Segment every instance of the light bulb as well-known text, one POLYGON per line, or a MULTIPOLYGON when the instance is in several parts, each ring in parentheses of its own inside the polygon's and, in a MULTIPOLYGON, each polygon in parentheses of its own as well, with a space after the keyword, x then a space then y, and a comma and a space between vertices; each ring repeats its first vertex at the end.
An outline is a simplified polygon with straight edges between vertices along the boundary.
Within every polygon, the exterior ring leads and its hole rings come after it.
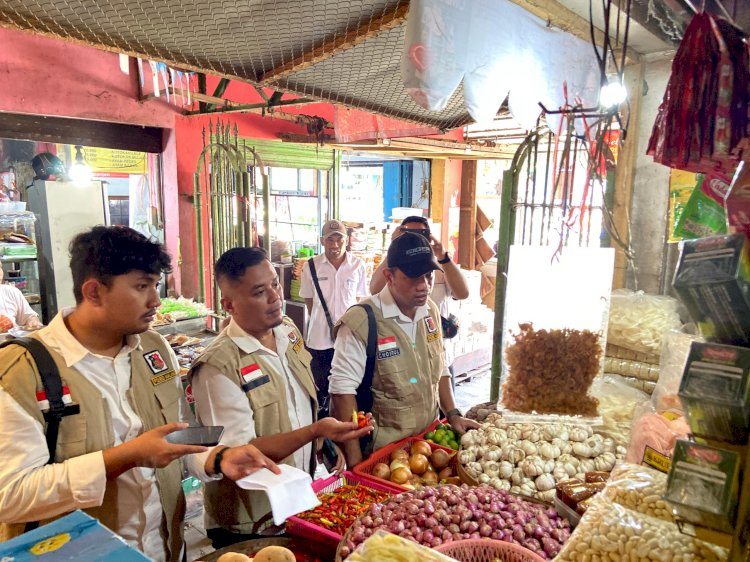
POLYGON ((85 183, 90 181, 92 177, 92 169, 84 160, 82 152, 82 148, 79 144, 75 146, 76 151, 75 163, 70 166, 68 173, 69 178, 75 183, 85 183))
POLYGON ((622 104, 627 99, 627 91, 624 85, 618 80, 613 80, 602 86, 600 94, 600 104, 602 108, 609 109, 614 108, 622 104))

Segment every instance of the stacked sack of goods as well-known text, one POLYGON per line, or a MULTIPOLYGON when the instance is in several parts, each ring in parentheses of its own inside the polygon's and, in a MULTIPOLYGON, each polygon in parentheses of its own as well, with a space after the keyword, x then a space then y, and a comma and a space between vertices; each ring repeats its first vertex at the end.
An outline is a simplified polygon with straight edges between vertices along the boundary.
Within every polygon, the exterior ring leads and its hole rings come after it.
POLYGON ((621 377, 630 385, 649 394, 653 391, 659 376, 659 367, 663 336, 667 332, 681 327, 677 301, 671 297, 647 294, 623 289, 612 292, 604 367, 604 372, 621 377))

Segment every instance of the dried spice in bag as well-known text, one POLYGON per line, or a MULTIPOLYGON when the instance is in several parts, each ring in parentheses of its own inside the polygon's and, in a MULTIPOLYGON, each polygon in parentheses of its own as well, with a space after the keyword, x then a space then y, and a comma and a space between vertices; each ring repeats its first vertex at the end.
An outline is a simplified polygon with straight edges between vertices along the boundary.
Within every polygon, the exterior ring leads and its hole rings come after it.
POLYGON ((503 405, 510 410, 519 412, 593 416, 597 415, 598 399, 588 395, 588 391, 600 368, 601 347, 598 334, 587 330, 564 329, 534 330, 532 323, 519 324, 520 332, 514 335, 514 342, 506 348, 506 358, 509 373, 503 388, 503 405))

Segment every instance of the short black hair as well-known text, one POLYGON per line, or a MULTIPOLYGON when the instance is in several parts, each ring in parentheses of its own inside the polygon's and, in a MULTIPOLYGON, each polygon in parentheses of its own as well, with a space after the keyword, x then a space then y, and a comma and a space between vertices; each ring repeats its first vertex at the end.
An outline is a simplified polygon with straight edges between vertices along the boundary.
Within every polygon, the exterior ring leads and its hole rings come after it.
POLYGON ((236 247, 226 251, 220 256, 215 265, 214 272, 217 281, 221 281, 221 279, 227 279, 233 282, 240 281, 248 268, 259 264, 268 258, 266 251, 260 247, 236 247))
POLYGON ((401 225, 402 226, 408 223, 415 222, 420 223, 429 229, 429 224, 428 219, 422 216, 409 216, 402 220, 401 225))
POLYGON ((69 246, 74 295, 78 305, 83 301, 82 286, 86 280, 93 277, 107 286, 112 277, 127 274, 135 269, 150 274, 168 273, 172 271, 170 257, 161 244, 152 241, 142 234, 128 227, 122 226, 96 226, 87 231, 80 233, 74 237, 69 246))

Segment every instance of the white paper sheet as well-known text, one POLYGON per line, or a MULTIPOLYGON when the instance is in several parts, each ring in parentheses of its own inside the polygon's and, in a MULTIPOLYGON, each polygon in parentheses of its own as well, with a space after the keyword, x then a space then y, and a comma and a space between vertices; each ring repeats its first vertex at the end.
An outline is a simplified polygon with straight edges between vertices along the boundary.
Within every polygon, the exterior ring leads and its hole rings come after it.
POLYGON ((266 469, 262 469, 246 477, 236 481, 237 486, 247 490, 264 490, 268 496, 271 507, 275 525, 281 525, 289 517, 318 506, 320 502, 311 487, 312 479, 308 473, 288 465, 280 464, 281 474, 277 475, 266 469))

